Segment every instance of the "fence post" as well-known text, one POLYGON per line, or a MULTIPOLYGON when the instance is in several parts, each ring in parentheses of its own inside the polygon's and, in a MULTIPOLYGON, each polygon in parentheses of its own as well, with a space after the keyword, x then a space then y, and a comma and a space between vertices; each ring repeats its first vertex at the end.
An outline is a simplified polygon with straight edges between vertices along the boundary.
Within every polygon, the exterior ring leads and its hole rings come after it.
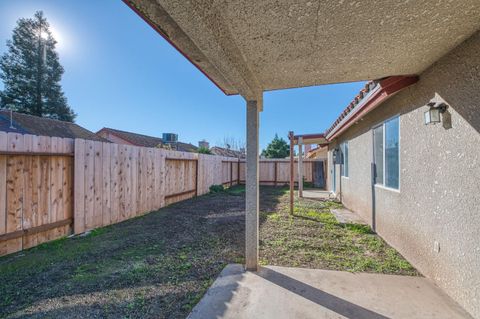
POLYGON ((290 130, 289 134, 290 144, 290 195, 290 214, 294 215, 293 214, 294 208, 294 132, 290 130))

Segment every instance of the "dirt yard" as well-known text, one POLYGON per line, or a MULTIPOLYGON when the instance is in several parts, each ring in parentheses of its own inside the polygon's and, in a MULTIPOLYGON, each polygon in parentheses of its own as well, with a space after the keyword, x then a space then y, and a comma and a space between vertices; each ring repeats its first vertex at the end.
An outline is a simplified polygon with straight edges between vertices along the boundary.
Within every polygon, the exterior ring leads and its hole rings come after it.
MULTIPOLYGON (((115 225, 93 231, 89 235, 59 240, 22 252, 0 258, 0 318, 185 318, 226 264, 244 262, 244 188, 236 187, 227 191, 200 197, 172 205, 153 213, 115 225)), ((295 209, 295 217, 287 214, 288 190, 264 186, 261 192, 261 264, 412 275, 419 275, 412 266, 367 227, 354 224, 338 224, 329 209, 338 206, 337 202, 302 200, 295 209)))

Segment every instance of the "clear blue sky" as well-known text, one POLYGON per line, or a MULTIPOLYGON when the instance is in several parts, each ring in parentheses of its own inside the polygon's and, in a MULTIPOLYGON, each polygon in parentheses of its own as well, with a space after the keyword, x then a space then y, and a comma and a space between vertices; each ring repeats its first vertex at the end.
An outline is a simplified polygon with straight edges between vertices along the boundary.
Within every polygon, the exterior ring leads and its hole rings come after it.
MULTIPOLYGON (((5 41, 10 38, 17 19, 21 17, 31 17, 36 10, 43 10, 59 43, 58 48, 61 62, 66 71, 62 83, 70 105, 78 115, 76 122, 90 130, 95 131, 105 126, 151 135, 160 136, 162 132, 174 132, 179 134, 180 140, 196 144, 200 139, 206 139, 212 144, 220 143, 225 136, 245 140, 245 102, 240 96, 226 96, 169 44, 120 0, 0 0, 0 55, 6 50, 5 41)), ((363 82, 266 92, 264 98, 264 111, 261 115, 260 142, 263 149, 276 133, 285 138, 290 129, 298 133, 320 133, 327 128, 364 85, 363 82)))

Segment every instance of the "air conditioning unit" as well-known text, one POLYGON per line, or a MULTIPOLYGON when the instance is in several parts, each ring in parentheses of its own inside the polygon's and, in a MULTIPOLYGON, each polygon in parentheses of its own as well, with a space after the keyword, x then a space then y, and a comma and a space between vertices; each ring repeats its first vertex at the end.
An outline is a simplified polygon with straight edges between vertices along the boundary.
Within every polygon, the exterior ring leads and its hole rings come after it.
POLYGON ((178 134, 172 133, 163 133, 162 138, 163 142, 166 144, 172 144, 177 142, 178 140, 178 134))

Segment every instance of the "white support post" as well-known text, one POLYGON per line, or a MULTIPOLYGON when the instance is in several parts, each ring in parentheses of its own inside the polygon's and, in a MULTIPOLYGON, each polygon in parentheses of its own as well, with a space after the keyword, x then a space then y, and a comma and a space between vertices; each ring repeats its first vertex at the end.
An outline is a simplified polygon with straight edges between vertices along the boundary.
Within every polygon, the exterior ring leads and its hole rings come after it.
POLYGON ((258 271, 259 232, 259 175, 258 171, 259 161, 259 115, 262 105, 262 101, 247 101, 247 116, 246 165, 246 246, 246 269, 252 271, 258 271))
POLYGON ((298 140, 298 147, 299 151, 298 158, 298 193, 299 197, 303 197, 303 176, 304 178, 303 171, 303 156, 302 152, 303 142, 303 137, 299 137, 298 140))

